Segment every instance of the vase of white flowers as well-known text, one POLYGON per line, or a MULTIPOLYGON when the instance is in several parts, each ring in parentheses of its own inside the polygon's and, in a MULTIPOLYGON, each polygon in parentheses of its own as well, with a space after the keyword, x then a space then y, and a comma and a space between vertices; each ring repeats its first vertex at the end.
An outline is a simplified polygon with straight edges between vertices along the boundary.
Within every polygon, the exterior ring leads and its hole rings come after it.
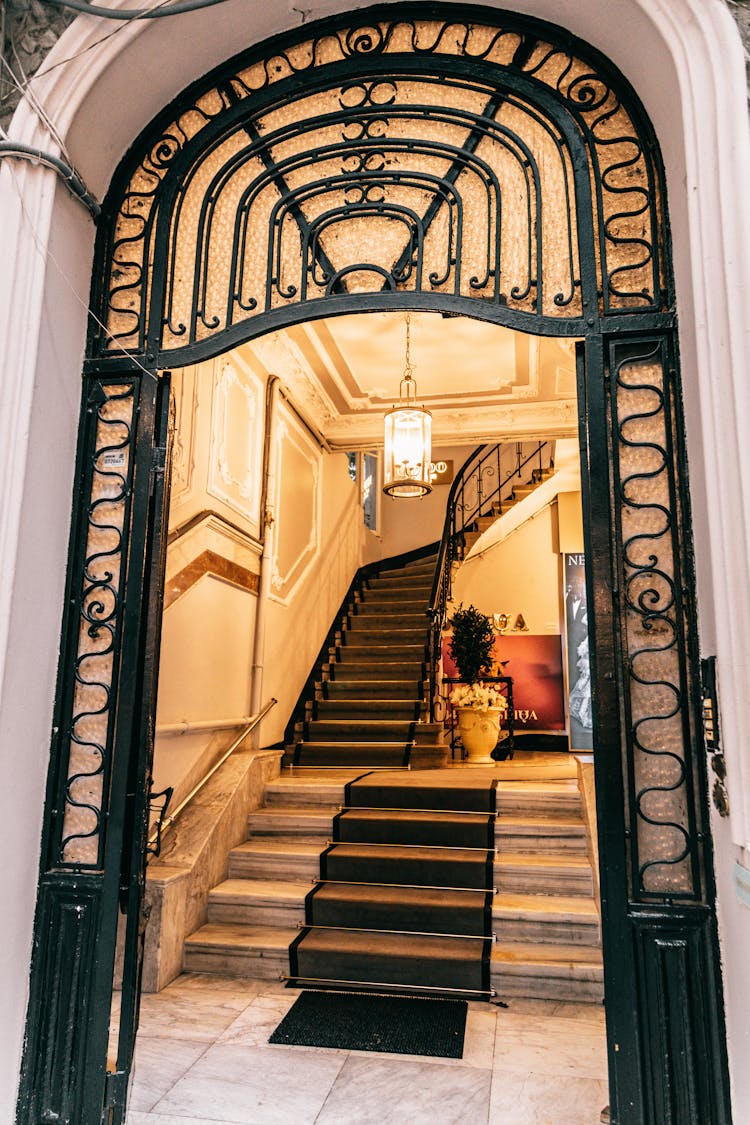
POLYGON ((478 682, 456 687, 450 696, 450 700, 458 715, 458 727, 461 740, 470 762, 479 763, 492 763, 491 753, 495 748, 499 739, 500 723, 507 712, 507 701, 504 695, 494 687, 478 682))

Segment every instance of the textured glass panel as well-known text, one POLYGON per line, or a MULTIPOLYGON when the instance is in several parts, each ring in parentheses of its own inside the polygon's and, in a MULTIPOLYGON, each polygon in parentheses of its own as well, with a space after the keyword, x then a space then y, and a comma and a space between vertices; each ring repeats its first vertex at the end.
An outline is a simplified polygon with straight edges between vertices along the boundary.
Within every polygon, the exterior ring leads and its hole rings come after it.
POLYGON ((542 110, 527 104, 507 83, 520 73, 545 86, 568 111, 587 154, 593 208, 594 246, 589 247, 602 312, 660 308, 667 286, 663 277, 664 246, 658 172, 616 90, 589 63, 552 44, 533 41, 512 28, 512 15, 502 14, 508 26, 481 26, 458 20, 388 20, 326 32, 307 42, 290 45, 226 78, 225 86, 206 90, 150 143, 115 212, 104 315, 111 337, 105 347, 143 348, 147 333, 151 261, 159 249, 152 239, 163 183, 176 156, 239 102, 248 101, 245 120, 231 125, 216 148, 201 154, 178 192, 172 235, 163 345, 167 349, 202 340, 245 318, 301 300, 364 289, 393 288, 476 296, 531 314, 579 318, 583 312, 572 158, 559 130, 542 110), (409 76, 411 57, 423 64, 430 55, 442 64, 450 57, 476 60, 476 78, 409 76), (368 73, 368 59, 394 55, 392 78, 368 73), (326 79, 328 65, 346 63, 351 76, 326 79), (309 76, 308 92, 300 92, 300 76, 309 76), (271 102, 255 109, 260 90, 271 102), (279 84, 295 79, 294 91, 279 84), (245 157, 232 165, 231 152, 245 157))
POLYGON ((643 892, 688 895, 693 889, 688 846, 685 698, 677 598, 679 587, 675 549, 676 519, 672 501, 674 486, 667 395, 659 346, 644 345, 644 356, 621 363, 615 373, 616 430, 621 530, 623 547, 625 622, 630 694, 631 772, 637 831, 638 876, 643 892))
POLYGON ((73 700, 60 862, 67 864, 97 865, 101 840, 103 791, 108 760, 108 733, 112 712, 111 694, 113 667, 121 620, 121 582, 123 535, 129 489, 134 393, 131 385, 107 385, 102 388, 106 400, 98 407, 81 599, 78 649, 75 664, 75 688, 73 700))

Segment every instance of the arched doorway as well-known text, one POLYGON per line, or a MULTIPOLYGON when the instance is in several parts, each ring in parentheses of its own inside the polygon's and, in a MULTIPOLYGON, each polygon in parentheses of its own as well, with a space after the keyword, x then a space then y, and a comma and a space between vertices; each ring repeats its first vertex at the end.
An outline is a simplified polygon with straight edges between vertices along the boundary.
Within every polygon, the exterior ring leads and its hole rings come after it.
MULTIPOLYGON (((416 13, 393 7, 310 27, 235 60, 189 90, 150 127, 121 166, 105 206, 94 281, 94 324, 85 369, 78 486, 47 813, 22 1106, 31 1115, 42 1087, 59 1084, 58 1102, 82 1121, 97 1120, 105 1097, 106 998, 111 975, 121 872, 140 859, 152 685, 153 616, 160 537, 159 485, 167 418, 164 369, 208 357, 272 328, 316 316, 380 309, 423 308, 469 315, 540 334, 580 337, 579 394, 593 643, 606 980, 613 1105, 618 1122, 728 1120, 709 839, 705 814, 689 516, 665 193, 657 146, 634 93, 604 59, 547 24, 478 9, 421 6, 416 13), (55 1050, 67 1026, 87 1028, 66 1055, 55 1050), (76 1086, 75 1070, 86 1074, 87 1090, 76 1086)), ((129 923, 138 936, 138 885, 128 904, 129 923)))

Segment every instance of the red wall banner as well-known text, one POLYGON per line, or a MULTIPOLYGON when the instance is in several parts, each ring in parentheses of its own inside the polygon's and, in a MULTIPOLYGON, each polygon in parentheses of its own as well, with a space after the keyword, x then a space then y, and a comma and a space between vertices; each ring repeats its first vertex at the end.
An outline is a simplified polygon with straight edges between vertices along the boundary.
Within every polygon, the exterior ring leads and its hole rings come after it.
MULTIPOLYGON (((506 662, 498 671, 513 678, 515 721, 515 731, 562 731, 566 729, 564 701, 562 648, 560 635, 504 634, 496 637, 494 650, 497 662, 506 662)), ((450 637, 443 640, 443 667, 445 676, 452 677, 456 675, 456 667, 449 653, 450 637)))

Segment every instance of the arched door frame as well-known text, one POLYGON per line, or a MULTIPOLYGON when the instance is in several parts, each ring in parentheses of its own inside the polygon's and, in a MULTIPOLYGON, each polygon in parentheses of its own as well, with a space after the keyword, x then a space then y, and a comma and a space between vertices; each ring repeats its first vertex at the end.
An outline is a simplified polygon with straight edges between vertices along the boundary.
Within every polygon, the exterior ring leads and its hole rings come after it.
MULTIPOLYGON (((611 1084, 617 1122, 723 1122, 729 1120, 716 940, 713 884, 698 714, 697 641, 673 302, 654 292, 654 310, 635 316, 627 310, 602 317, 594 307, 564 321, 498 306, 482 306, 481 318, 530 331, 586 337, 586 356, 579 369, 585 517, 594 621, 593 642, 598 744, 597 763, 611 1084), (683 727, 684 818, 677 827, 685 839, 689 889, 648 888, 647 871, 683 860, 650 858, 638 852, 644 822, 675 829, 675 823, 643 814, 643 787, 637 779, 631 752, 677 757, 669 750, 652 748, 638 733, 666 715, 631 716, 632 683, 653 684, 632 669, 642 651, 628 650, 628 614, 637 613, 647 631, 668 621, 681 649, 678 683, 668 685, 683 727), (628 463, 628 449, 653 450, 653 441, 637 429, 653 413, 663 415, 661 465, 647 465, 645 476, 665 473, 668 527, 674 547, 668 606, 658 585, 664 571, 627 558, 635 542, 665 534, 631 522, 637 509, 666 507, 632 496, 634 482, 645 475, 628 463), (629 567, 649 576, 631 598, 629 567), (636 411, 623 405, 631 395, 641 398, 636 411)), ((149 497, 152 491, 155 420, 158 415, 157 370, 206 358, 274 327, 315 316, 383 308, 428 308, 478 315, 476 301, 461 294, 394 292, 329 297, 275 310, 183 348, 160 348, 164 295, 154 283, 148 330, 132 356, 112 354, 94 333, 87 362, 78 474, 81 490, 70 575, 71 603, 58 698, 59 727, 70 734, 76 687, 82 680, 81 621, 100 631, 101 597, 112 597, 112 645, 119 674, 105 688, 116 706, 107 720, 109 764, 105 779, 115 797, 126 779, 134 718, 120 716, 124 706, 136 711, 142 689, 144 636, 147 628, 143 590, 144 565, 149 552, 149 497), (119 511, 116 581, 85 583, 96 550, 85 539, 101 496, 94 496, 97 457, 125 448, 119 511)), ((81 964, 97 944, 113 942, 113 917, 95 872, 119 869, 127 818, 124 803, 105 834, 65 827, 65 811, 82 803, 70 800, 69 749, 58 743, 51 773, 37 929, 74 950, 81 964), (100 835, 95 859, 74 858, 62 883, 54 881, 70 840, 100 835)), ((41 945, 35 957, 29 1023, 30 1038, 21 1106, 30 1106, 49 1060, 35 1047, 59 1034, 60 1011, 48 1002, 60 980, 60 966, 41 945)), ((80 1046, 88 1066, 101 1074, 101 1018, 92 1015, 91 1001, 112 974, 107 954, 97 957, 96 986, 72 981, 69 995, 93 1033, 80 1046)), ((570 143, 574 161, 582 149, 563 113, 550 98, 546 108, 570 143)), ((595 298, 595 263, 581 258, 582 291, 595 298)), ((162 200, 167 217, 182 179, 176 174, 162 200)), ((157 225, 154 281, 166 280, 157 225)), ((513 16, 517 25, 554 35, 554 30, 513 16)), ((587 237, 585 205, 576 215, 583 245, 587 237)), ((98 255, 101 269, 112 261, 103 242, 98 255)), ((576 177, 577 202, 586 197, 585 180, 576 177)), ((388 59, 367 67, 388 74, 388 59)), ((229 116, 241 119, 244 108, 235 106, 229 116)), ((521 74, 515 88, 529 85, 521 74)))

